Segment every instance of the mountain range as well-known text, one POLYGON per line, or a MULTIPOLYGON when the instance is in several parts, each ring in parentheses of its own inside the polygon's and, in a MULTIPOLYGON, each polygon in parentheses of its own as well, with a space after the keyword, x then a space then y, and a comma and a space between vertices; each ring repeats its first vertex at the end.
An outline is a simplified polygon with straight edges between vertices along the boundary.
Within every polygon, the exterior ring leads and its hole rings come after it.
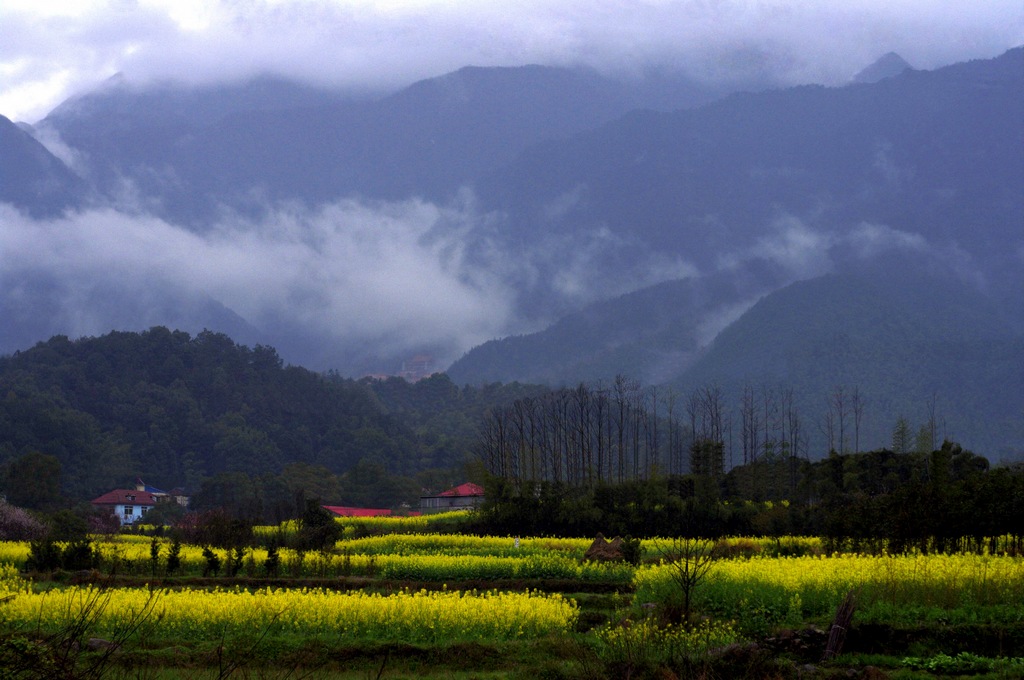
MULTIPOLYGON (((417 338, 406 326, 380 329, 355 314, 338 322, 345 328, 369 328, 342 341, 285 307, 258 318, 216 291, 180 286, 146 293, 95 287, 81 300, 109 328, 167 324, 191 330, 224 330, 244 342, 271 342, 290 361, 345 373, 386 372, 417 350, 455 359, 448 372, 457 383, 609 381, 621 373, 683 391, 716 382, 733 395, 747 383, 788 384, 801 394, 809 421, 835 385, 859 385, 879 410, 870 439, 880 444, 897 416, 923 420, 924 402, 941 400, 951 436, 1007 459, 1024 453, 1024 47, 998 56, 921 72, 888 54, 843 87, 749 85, 740 93, 655 73, 631 83, 587 71, 545 67, 467 68, 379 97, 331 92, 274 79, 195 89, 169 85, 143 88, 117 80, 62 105, 29 131, 0 118, 0 202, 11 204, 5 219, 52 220, 98 209, 151 217, 209 239, 230 219, 274 231, 264 216, 285 206, 291 215, 355 200, 386 225, 398 206, 430 206, 435 216, 427 228, 397 235, 371 226, 385 250, 406 239, 431 256, 445 277, 437 287, 417 281, 437 310, 419 317, 453 327, 465 321, 444 300, 467 292, 496 318, 465 337, 417 338)), ((0 269, 5 288, 0 307, 15 322, 0 333, 0 352, 10 352, 67 329, 69 284, 0 269)), ((374 308, 375 322, 394 311, 374 308)))

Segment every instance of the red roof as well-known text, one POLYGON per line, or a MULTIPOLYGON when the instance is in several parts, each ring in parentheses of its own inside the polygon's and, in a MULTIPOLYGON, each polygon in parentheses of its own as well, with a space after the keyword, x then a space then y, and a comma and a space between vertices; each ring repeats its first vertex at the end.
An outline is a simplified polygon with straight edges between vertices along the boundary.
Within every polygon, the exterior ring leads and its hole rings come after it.
POLYGON ((322 506, 327 510, 337 515, 347 517, 363 517, 384 516, 392 514, 390 509, 361 508, 340 506, 322 506))
POLYGON ((157 498, 153 493, 145 491, 122 489, 116 489, 105 494, 91 501, 92 504, 99 505, 109 505, 128 504, 144 506, 155 506, 157 503, 157 498))
POLYGON ((474 483, 464 483, 441 493, 439 496, 449 497, 456 496, 480 496, 484 495, 484 488, 474 483))

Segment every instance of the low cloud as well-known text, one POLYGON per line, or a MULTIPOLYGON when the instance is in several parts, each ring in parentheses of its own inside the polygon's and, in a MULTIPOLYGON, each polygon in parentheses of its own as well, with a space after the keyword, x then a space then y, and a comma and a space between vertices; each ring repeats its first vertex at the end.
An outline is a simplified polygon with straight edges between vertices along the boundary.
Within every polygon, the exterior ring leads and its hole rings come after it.
POLYGON ((630 292, 665 281, 692 277, 698 274, 697 268, 678 255, 653 252, 635 240, 616 235, 607 228, 600 227, 588 232, 573 234, 573 240, 557 244, 547 241, 536 252, 538 257, 543 253, 551 272, 551 284, 554 292, 573 305, 577 306, 630 292))
POLYGON ((278 209, 256 222, 226 219, 201 235, 156 218, 109 210, 95 210, 47 221, 35 221, 1 205, 0 278, 9 292, 17 281, 43 281, 58 299, 65 333, 76 336, 107 332, 115 322, 108 312, 118 304, 96 305, 95 290, 123 298, 123 306, 136 307, 148 298, 211 299, 238 314, 252 326, 266 330, 269 323, 290 325, 289 332, 318 337, 325 345, 373 343, 381 356, 427 345, 455 352, 507 331, 514 322, 514 295, 506 283, 485 269, 469 263, 457 243, 459 232, 448 230, 446 212, 428 203, 412 201, 376 207, 344 201, 310 212, 278 209))
POLYGON ((844 229, 817 225, 786 213, 769 224, 766 235, 759 238, 750 246, 720 256, 716 263, 720 271, 740 272, 755 262, 768 262, 788 281, 812 278, 838 270, 855 269, 884 258, 896 262, 910 257, 919 263, 928 262, 957 274, 965 281, 978 285, 982 283, 976 272, 980 269, 969 254, 955 242, 937 243, 918 233, 894 228, 884 224, 861 222, 844 229))
MULTIPOLYGON (((587 245, 546 242, 511 251, 497 235, 499 216, 477 214, 469 198, 449 208, 418 200, 384 203, 344 200, 313 209, 275 205, 259 218, 224 217, 200 233, 149 215, 111 208, 95 209, 47 220, 35 220, 0 204, 0 309, 18 310, 22 321, 48 319, 38 328, 75 337, 159 325, 177 326, 194 333, 215 322, 239 341, 276 344, 287 360, 317 368, 356 372, 357 359, 395 360, 423 350, 434 354, 440 366, 485 340, 539 328, 567 308, 694 272, 686 263, 635 249, 611 271, 604 264, 625 256, 622 243, 596 233, 587 245)), ((29 345, 46 337, 31 337, 29 345)))
POLYGON ((749 247, 723 255, 718 260, 718 269, 728 271, 740 270, 753 260, 765 260, 782 269, 790 280, 811 278, 830 272, 834 266, 829 252, 835 241, 835 237, 811 226, 799 218, 787 214, 777 218, 769 225, 768 234, 758 239, 749 247))
POLYGON ((950 3, 945 0, 854 0, 830 4, 815 0, 685 0, 677 2, 606 0, 523 0, 514 6, 493 0, 465 3, 420 0, 402 3, 349 0, 302 2, 291 0, 217 1, 151 0, 108 2, 84 0, 60 5, 11 0, 0 11, 5 39, 0 45, 0 113, 28 120, 37 120, 65 96, 121 71, 133 80, 172 79, 201 84, 243 78, 267 72, 324 85, 387 90, 468 65, 503 66, 531 63, 589 66, 609 73, 638 74, 652 68, 678 70, 700 80, 722 81, 769 77, 780 83, 841 83, 885 52, 896 50, 917 68, 930 68, 966 59, 991 57, 1024 42, 1024 7, 1016 0, 992 0, 982 3, 950 3))

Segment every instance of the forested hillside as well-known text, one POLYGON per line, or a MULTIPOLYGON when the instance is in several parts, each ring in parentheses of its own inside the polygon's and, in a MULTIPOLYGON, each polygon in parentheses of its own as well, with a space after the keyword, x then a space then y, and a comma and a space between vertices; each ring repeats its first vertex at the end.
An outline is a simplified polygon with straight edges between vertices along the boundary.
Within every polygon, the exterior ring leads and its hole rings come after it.
POLYGON ((462 466, 478 435, 473 413, 481 413, 488 402, 525 394, 519 387, 461 391, 440 375, 412 386, 403 380, 380 382, 381 396, 375 394, 376 381, 358 382, 285 365, 272 347, 241 347, 225 335, 207 332, 195 336, 157 326, 143 333, 118 332, 74 341, 58 336, 25 351, 0 359, 0 465, 8 471, 5 491, 24 483, 56 486, 67 501, 83 501, 142 476, 147 483, 163 488, 183 486, 194 492, 220 475, 221 502, 228 486, 241 487, 262 475, 321 478, 304 491, 311 495, 339 494, 326 500, 340 503, 379 502, 389 506, 398 502, 396 487, 415 498, 421 490, 411 477, 428 469, 442 471, 440 484, 465 481, 442 472, 462 466), (363 475, 344 490, 332 478, 356 470, 363 475), (400 476, 408 480, 399 485, 381 477, 400 476))

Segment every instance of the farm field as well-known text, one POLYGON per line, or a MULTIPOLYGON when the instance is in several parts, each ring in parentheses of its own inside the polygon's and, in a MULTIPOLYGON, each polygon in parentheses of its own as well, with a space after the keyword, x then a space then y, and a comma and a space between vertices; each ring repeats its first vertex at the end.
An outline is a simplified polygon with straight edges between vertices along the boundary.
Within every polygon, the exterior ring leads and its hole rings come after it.
MULTIPOLYGON (((12 659, 57 673, 60 664, 103 669, 99 677, 306 677, 343 678, 860 677, 963 677, 1024 678, 1024 558, 1003 554, 888 554, 826 553, 819 538, 729 539, 711 542, 658 539, 642 541, 638 562, 585 560, 592 539, 476 536, 431 532, 397 520, 345 532, 334 545, 317 551, 267 545, 229 550, 180 543, 177 564, 169 571, 170 539, 131 535, 93 540, 92 568, 43 574, 32 571, 33 547, 26 542, 0 542, 0 616, 3 662, 13 670, 12 659), (839 654, 823 662, 837 608, 851 592, 856 604, 839 654), (679 571, 707 557, 707 570, 693 585, 685 608, 679 571)), ((0 677, 48 677, 26 671, 0 677)))

